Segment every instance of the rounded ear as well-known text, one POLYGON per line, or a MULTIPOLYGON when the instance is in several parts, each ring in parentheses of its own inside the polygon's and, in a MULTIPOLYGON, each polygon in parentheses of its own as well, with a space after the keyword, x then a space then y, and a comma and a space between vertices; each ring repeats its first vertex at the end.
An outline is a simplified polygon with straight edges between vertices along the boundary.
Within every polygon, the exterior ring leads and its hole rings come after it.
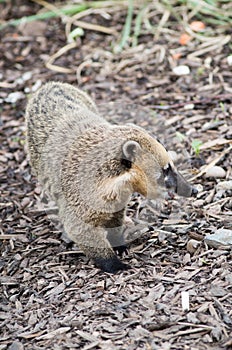
POLYGON ((122 158, 131 162, 133 162, 135 160, 136 154, 141 147, 138 142, 131 140, 124 142, 122 149, 123 154, 122 158))

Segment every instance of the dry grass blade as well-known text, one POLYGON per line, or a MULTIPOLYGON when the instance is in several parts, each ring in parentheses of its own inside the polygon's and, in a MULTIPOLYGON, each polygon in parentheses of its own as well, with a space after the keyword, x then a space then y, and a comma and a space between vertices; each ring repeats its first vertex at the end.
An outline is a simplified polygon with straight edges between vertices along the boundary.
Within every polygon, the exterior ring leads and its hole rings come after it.
POLYGON ((25 238, 26 236, 27 235, 13 234, 0 234, 0 240, 5 240, 16 239, 25 238))
POLYGON ((170 12, 169 10, 165 9, 161 19, 159 23, 155 32, 155 36, 157 40, 158 39, 160 34, 160 33, 165 26, 166 25, 171 13, 170 12))
POLYGON ((96 31, 111 35, 113 34, 114 35, 117 33, 115 29, 113 28, 108 28, 100 25, 89 23, 82 21, 76 20, 72 23, 84 29, 93 30, 91 31, 96 31))
POLYGON ((214 52, 214 51, 219 49, 223 46, 227 44, 231 41, 231 35, 225 35, 227 36, 219 37, 215 38, 216 43, 213 44, 213 46, 210 39, 208 43, 210 45, 208 46, 197 50, 188 55, 189 60, 190 59, 193 59, 202 55, 209 52, 214 52))
MULTIPOLYGON (((94 30, 105 33, 106 34, 111 34, 115 35, 117 31, 113 28, 104 27, 102 26, 81 21, 79 19, 84 17, 87 16, 93 16, 97 14, 101 15, 104 18, 110 19, 110 15, 108 13, 108 8, 97 9, 91 8, 84 11, 78 13, 66 19, 65 33, 68 40, 70 34, 72 25, 74 24, 85 29, 94 30)), ((116 11, 116 7, 115 5, 115 9, 116 11)))
POLYGON ((54 12, 57 16, 58 17, 59 17, 63 20, 61 21, 65 21, 67 17, 64 13, 64 12, 54 5, 44 0, 31 0, 34 2, 44 7, 44 8, 49 10, 50 11, 54 12))
POLYGON ((65 53, 74 48, 77 47, 77 43, 73 42, 66 45, 59 50, 53 55, 52 55, 46 63, 47 64, 45 64, 47 68, 57 72, 64 73, 71 73, 75 72, 75 70, 70 68, 67 68, 59 66, 53 64, 54 61, 65 53))

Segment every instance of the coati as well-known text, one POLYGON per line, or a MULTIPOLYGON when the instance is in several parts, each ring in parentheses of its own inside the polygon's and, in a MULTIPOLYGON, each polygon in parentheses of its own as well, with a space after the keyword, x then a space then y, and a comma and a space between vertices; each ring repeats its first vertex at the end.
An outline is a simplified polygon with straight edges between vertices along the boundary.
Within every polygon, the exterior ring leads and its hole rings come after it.
POLYGON ((176 170, 166 150, 160 143, 141 128, 133 124, 123 125, 112 125, 99 115, 96 105, 88 95, 77 88, 66 83, 50 82, 40 88, 29 101, 26 110, 27 140, 31 164, 39 181, 57 204, 59 218, 69 238, 78 244, 85 254, 94 260, 95 264, 104 271, 114 273, 128 267, 118 259, 126 250, 122 229, 125 213, 125 208, 132 193, 137 192, 151 199, 159 198, 166 190, 172 190, 182 196, 191 196, 195 191, 176 170))

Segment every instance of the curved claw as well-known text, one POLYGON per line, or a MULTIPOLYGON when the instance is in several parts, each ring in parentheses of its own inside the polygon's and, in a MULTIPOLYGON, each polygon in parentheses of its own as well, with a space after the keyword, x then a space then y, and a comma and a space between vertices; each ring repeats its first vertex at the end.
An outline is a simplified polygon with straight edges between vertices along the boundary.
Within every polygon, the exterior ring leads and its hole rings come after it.
POLYGON ((123 245, 119 246, 113 247, 114 250, 121 258, 125 252, 126 256, 127 255, 129 254, 128 249, 126 245, 123 245))

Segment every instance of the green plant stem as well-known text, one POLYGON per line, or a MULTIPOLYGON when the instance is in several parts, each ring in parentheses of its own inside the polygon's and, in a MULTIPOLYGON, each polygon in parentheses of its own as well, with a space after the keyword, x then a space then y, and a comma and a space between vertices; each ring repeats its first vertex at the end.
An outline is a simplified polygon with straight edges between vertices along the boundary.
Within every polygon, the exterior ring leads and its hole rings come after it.
MULTIPOLYGON (((28 23, 37 20, 43 20, 48 19, 53 17, 57 17, 60 15, 56 12, 50 11, 42 13, 41 13, 34 15, 28 16, 13 20, 11 20, 5 23, 0 26, 0 29, 4 28, 4 27, 12 25, 13 26, 17 26, 22 23, 28 23)), ((76 13, 81 12, 87 9, 88 7, 85 5, 76 5, 69 8, 62 8, 58 10, 59 13, 65 15, 72 15, 76 13)))
POLYGON ((143 17, 146 7, 145 5, 139 12, 135 20, 135 26, 134 33, 132 41, 132 45, 133 47, 137 46, 138 42, 138 38, 140 34, 141 30, 141 26, 143 17))
POLYGON ((70 15, 70 16, 75 14, 86 10, 90 8, 100 8, 109 6, 113 6, 116 4, 122 2, 120 1, 95 1, 91 2, 83 2, 83 4, 68 6, 59 9, 59 8, 55 11, 49 11, 41 13, 39 13, 35 15, 27 16, 17 19, 10 20, 0 25, 0 30, 6 27, 11 25, 13 26, 17 26, 21 24, 22 23, 28 23, 37 20, 44 20, 49 19, 55 17, 59 17, 62 15, 70 15))
POLYGON ((122 38, 117 48, 117 52, 121 52, 129 38, 130 37, 131 27, 133 12, 133 0, 129 0, 128 9, 126 20, 122 33, 122 38))

